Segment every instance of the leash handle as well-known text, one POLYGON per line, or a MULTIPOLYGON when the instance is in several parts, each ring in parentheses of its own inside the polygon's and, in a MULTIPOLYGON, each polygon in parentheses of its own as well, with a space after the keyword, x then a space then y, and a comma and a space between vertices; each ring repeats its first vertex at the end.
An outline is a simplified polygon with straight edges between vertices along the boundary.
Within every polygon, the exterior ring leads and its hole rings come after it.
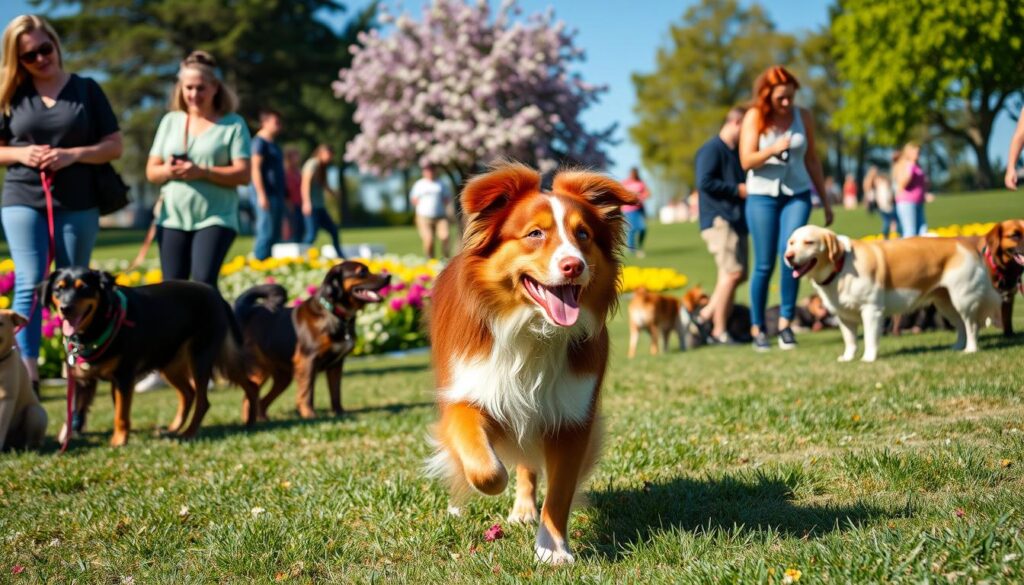
MULTIPOLYGON (((44 192, 47 214, 48 236, 48 245, 47 260, 44 268, 42 282, 49 278, 51 264, 54 264, 56 247, 55 240, 55 230, 52 187, 52 175, 50 171, 42 170, 40 173, 41 184, 44 192)), ((33 300, 28 316, 29 321, 40 306, 40 300, 36 294, 33 294, 33 300)), ((15 334, 19 333, 27 324, 15 328, 15 334)))

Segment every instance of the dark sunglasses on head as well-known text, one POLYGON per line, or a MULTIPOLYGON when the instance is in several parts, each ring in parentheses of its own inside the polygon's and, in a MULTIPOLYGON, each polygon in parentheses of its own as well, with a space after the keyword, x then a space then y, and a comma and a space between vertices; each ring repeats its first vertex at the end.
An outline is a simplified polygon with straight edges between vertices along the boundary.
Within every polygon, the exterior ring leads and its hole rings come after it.
POLYGON ((31 64, 36 62, 39 57, 47 57, 52 54, 55 48, 53 44, 49 42, 45 42, 36 49, 19 55, 19 60, 26 64, 31 64))

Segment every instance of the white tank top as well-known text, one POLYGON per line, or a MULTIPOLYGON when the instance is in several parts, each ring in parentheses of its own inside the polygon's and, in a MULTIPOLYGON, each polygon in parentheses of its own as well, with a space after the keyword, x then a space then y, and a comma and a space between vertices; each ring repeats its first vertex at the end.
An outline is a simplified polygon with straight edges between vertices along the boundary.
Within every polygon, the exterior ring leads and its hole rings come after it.
POLYGON ((809 191, 813 185, 806 167, 805 158, 807 147, 806 131, 803 125, 800 107, 794 107, 793 121, 788 130, 781 133, 769 128, 759 136, 758 150, 763 150, 775 143, 783 134, 790 133, 790 144, 788 161, 784 161, 776 156, 769 158, 762 166, 748 171, 746 183, 748 194, 774 196, 785 195, 789 196, 809 191))

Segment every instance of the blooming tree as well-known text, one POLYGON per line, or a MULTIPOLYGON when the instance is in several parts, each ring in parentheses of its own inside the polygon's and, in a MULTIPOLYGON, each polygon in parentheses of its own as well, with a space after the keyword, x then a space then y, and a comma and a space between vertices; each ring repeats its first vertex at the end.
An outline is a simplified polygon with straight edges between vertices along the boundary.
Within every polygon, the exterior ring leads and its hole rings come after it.
POLYGON ((425 8, 420 21, 383 12, 380 19, 389 30, 363 33, 353 51, 352 67, 341 71, 333 86, 336 95, 356 105, 355 118, 362 131, 348 145, 345 156, 366 172, 380 174, 418 164, 435 164, 462 180, 470 173, 497 158, 512 158, 549 170, 562 163, 601 167, 608 163, 601 147, 610 141, 614 126, 598 132, 587 132, 579 116, 606 88, 590 85, 568 70, 571 64, 584 58, 583 51, 573 45, 573 35, 550 11, 530 16, 524 22, 514 20, 521 13, 514 0, 505 0, 493 17, 486 0, 471 5, 458 0, 435 0, 425 8))

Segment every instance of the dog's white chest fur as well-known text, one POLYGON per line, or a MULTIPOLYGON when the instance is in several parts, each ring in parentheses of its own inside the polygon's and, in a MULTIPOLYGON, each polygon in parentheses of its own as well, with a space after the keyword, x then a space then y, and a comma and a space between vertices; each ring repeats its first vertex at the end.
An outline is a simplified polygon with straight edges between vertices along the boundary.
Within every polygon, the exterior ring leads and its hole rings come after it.
POLYGON ((547 323, 533 309, 525 309, 493 325, 494 341, 489 355, 473 358, 453 358, 451 383, 441 393, 448 402, 467 402, 477 405, 509 430, 519 442, 530 440, 538 433, 561 425, 582 422, 589 413, 594 396, 597 379, 595 375, 579 375, 570 371, 568 363, 568 347, 572 339, 587 335, 595 319, 585 310, 581 312, 579 324, 571 328, 561 329, 547 323))

